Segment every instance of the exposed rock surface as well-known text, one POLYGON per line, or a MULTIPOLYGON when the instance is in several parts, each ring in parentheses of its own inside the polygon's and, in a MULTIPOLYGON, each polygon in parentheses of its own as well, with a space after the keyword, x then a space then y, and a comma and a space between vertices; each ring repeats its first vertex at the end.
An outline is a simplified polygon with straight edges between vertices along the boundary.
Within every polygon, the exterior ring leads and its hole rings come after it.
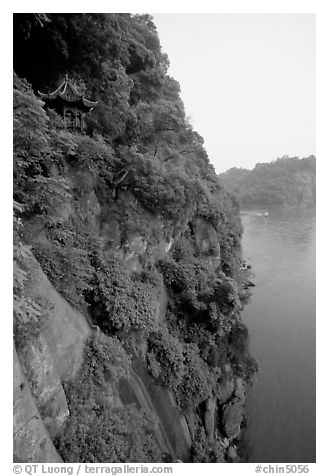
POLYGON ((206 433, 210 442, 212 441, 214 436, 215 422, 216 398, 211 398, 209 397, 206 401, 205 422, 205 427, 206 433))
POLYGON ((28 296, 35 300, 40 300, 46 303, 47 311, 41 331, 38 337, 19 342, 17 347, 21 365, 15 350, 14 359, 14 441, 15 457, 23 461, 38 462, 57 462, 61 460, 53 445, 51 438, 56 437, 62 429, 69 414, 65 395, 62 384, 74 377, 82 363, 85 340, 90 333, 90 327, 82 314, 72 308, 56 291, 50 283, 37 262, 33 260, 33 266, 30 271, 31 279, 25 291, 28 296))
POLYGON ((31 393, 29 384, 22 371, 20 362, 18 358, 15 349, 14 354, 13 363, 14 367, 13 382, 13 388, 14 412, 13 416, 14 426, 14 437, 13 448, 15 461, 39 463, 41 462, 54 463, 63 462, 56 450, 44 424, 31 393))
POLYGON ((61 382, 54 366, 54 362, 47 343, 43 337, 39 336, 33 340, 33 342, 28 341, 23 347, 19 347, 19 353, 20 359, 23 365, 24 372, 32 386, 32 392, 37 406, 50 435, 53 438, 59 434, 69 414, 66 398, 61 382))
POLYGON ((224 406, 222 418, 222 422, 224 431, 226 436, 231 440, 235 438, 239 435, 240 431, 240 426, 243 419, 244 412, 244 408, 243 404, 240 399, 234 398, 228 403, 224 406))
POLYGON ((220 390, 218 396, 217 396, 219 404, 221 405, 227 402, 231 397, 233 393, 234 389, 234 384, 233 380, 227 380, 225 383, 220 386, 220 390))
POLYGON ((235 379, 234 396, 241 400, 243 403, 245 400, 246 392, 245 383, 241 377, 239 377, 235 379))
POLYGON ((206 255, 210 255, 216 258, 220 259, 220 247, 218 241, 218 237, 216 231, 213 226, 204 219, 200 217, 196 217, 192 222, 192 227, 196 242, 197 245, 202 254, 206 255))
POLYGON ((81 313, 74 309, 61 297, 50 283, 36 261, 31 272, 31 279, 25 293, 36 301, 40 300, 47 303, 47 314, 41 334, 48 345, 53 361, 54 366, 61 381, 66 381, 73 377, 82 364, 84 344, 90 333, 90 328, 85 318, 81 313))
POLYGON ((192 409, 188 407, 183 409, 183 413, 187 424, 191 440, 193 441, 195 436, 195 415, 192 409))

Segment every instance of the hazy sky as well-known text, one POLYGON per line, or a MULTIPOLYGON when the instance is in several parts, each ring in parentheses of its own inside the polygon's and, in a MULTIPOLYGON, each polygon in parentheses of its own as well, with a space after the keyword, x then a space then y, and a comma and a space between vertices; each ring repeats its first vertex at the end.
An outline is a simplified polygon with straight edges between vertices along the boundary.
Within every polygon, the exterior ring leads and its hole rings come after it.
POLYGON ((167 14, 153 14, 163 49, 168 55, 171 63, 169 74, 179 81, 186 110, 194 127, 205 139, 205 145, 211 161, 219 173, 233 167, 251 168, 258 162, 269 162, 284 155, 304 157, 315 153, 315 15, 309 14, 167 14))

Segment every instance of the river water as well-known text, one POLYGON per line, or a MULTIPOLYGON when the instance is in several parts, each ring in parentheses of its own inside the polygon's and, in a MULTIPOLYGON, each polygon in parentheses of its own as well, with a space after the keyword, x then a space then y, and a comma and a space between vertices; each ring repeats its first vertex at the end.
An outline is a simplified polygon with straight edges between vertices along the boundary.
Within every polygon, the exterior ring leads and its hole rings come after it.
POLYGON ((259 216, 259 211, 242 211, 241 215, 244 231, 242 242, 244 257, 251 266, 255 275, 252 279, 256 285, 251 302, 244 308, 243 317, 250 331, 250 350, 259 363, 260 369, 255 383, 248 393, 247 410, 249 423, 248 436, 251 451, 250 462, 315 463, 315 394, 316 374, 315 370, 316 356, 315 327, 315 210, 291 209, 276 209, 269 211, 269 217, 259 216))

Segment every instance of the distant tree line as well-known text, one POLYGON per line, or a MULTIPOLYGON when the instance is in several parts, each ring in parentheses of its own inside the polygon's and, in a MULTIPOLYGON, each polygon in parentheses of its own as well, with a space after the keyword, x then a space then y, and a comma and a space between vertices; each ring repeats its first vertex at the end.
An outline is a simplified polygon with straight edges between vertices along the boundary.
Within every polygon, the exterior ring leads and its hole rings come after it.
POLYGON ((232 168, 225 172, 219 175, 219 182, 237 198, 241 205, 264 205, 311 206, 315 205, 316 195, 316 159, 314 155, 305 158, 291 157, 285 156, 269 163, 259 163, 251 170, 240 168, 232 168))

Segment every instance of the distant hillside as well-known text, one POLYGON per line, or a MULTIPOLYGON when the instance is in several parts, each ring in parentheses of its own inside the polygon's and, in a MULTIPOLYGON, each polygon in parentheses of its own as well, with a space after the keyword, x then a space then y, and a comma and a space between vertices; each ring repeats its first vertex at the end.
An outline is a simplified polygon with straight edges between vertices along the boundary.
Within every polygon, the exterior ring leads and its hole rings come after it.
POLYGON ((281 205, 306 207, 315 205, 316 197, 316 157, 312 155, 306 158, 300 159, 297 157, 283 157, 269 163, 260 163, 255 166, 253 170, 249 170, 241 168, 233 168, 219 175, 220 182, 224 185, 224 187, 237 197, 241 205, 281 205))

